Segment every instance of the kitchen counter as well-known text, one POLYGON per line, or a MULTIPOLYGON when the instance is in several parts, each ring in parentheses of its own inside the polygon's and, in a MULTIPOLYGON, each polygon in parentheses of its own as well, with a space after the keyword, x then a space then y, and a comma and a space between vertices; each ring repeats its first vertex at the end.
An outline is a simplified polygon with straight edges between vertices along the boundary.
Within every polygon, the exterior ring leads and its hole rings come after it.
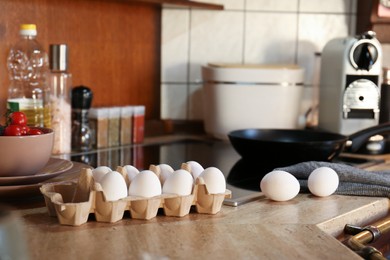
POLYGON ((56 218, 49 217, 45 208, 36 208, 17 211, 23 216, 25 224, 25 237, 28 243, 31 259, 197 259, 357 259, 361 258, 334 238, 341 233, 345 224, 361 225, 385 216, 389 210, 389 202, 388 198, 355 197, 334 195, 326 198, 316 198, 308 194, 301 194, 293 200, 286 202, 272 202, 265 198, 237 207, 223 206, 220 212, 215 215, 206 215, 193 212, 183 218, 167 217, 159 214, 151 220, 136 220, 126 216, 120 221, 113 224, 99 223, 92 220, 79 227, 63 226, 59 225, 56 218))
MULTIPOLYGON (((308 194, 300 194, 289 202, 273 202, 262 196, 256 200, 236 207, 223 205, 220 212, 214 215, 200 214, 193 211, 188 215, 180 218, 164 216, 161 212, 154 218, 147 220, 131 219, 127 211, 122 220, 112 224, 96 222, 92 214, 87 223, 78 227, 60 225, 55 217, 49 217, 46 207, 41 203, 31 204, 27 202, 19 206, 14 211, 23 219, 24 237, 28 248, 30 259, 194 259, 361 259, 358 255, 345 246, 336 238, 341 235, 346 224, 364 226, 390 215, 389 198, 383 198, 333 195, 322 199, 308 194)), ((371 166, 370 170, 390 169, 390 163, 371 166)), ((388 160, 386 156, 379 157, 388 160)))

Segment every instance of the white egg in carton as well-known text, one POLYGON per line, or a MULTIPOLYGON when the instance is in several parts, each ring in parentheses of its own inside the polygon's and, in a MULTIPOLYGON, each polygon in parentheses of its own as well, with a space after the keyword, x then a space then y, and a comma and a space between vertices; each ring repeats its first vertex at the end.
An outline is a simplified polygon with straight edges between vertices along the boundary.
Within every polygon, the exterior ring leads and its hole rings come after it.
POLYGON ((148 220, 157 216, 158 210, 162 208, 165 216, 183 217, 189 214, 193 205, 196 212, 203 214, 215 214, 220 211, 225 197, 231 197, 231 191, 226 188, 226 184, 223 174, 215 167, 196 169, 199 164, 195 162, 182 163, 182 169, 175 171, 168 165, 163 164, 150 166, 149 170, 139 172, 132 166, 117 167, 116 171, 112 171, 108 167, 102 166, 93 170, 88 168, 82 169, 78 181, 59 184, 45 184, 39 189, 44 196, 49 215, 58 218, 60 224, 64 225, 79 226, 87 222, 90 213, 94 214, 97 222, 106 222, 113 223, 122 219, 126 211, 130 211, 130 218, 148 220), (188 191, 188 172, 192 179, 189 193, 188 191), (121 187, 124 182, 128 192, 124 195, 121 187), (155 177, 158 181, 158 187, 149 181, 155 177))

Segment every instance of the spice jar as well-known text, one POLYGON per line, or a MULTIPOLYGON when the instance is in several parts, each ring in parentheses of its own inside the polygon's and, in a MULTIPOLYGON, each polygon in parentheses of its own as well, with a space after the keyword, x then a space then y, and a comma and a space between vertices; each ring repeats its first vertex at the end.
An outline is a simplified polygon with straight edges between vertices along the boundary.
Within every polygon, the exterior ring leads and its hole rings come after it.
POLYGON ((110 147, 115 146, 119 146, 120 142, 120 119, 121 111, 120 107, 110 107, 108 110, 108 146, 110 147))
POLYGON ((120 139, 121 145, 124 145, 131 144, 132 140, 132 122, 133 110, 133 106, 123 106, 125 107, 121 107, 121 114, 120 133, 120 139))
POLYGON ((145 115, 145 106, 135 106, 134 109, 133 118, 133 122, 132 126, 133 128, 132 133, 133 143, 142 143, 144 140, 144 135, 145 115))
POLYGON ((90 126, 93 133, 94 138, 93 141, 93 147, 97 148, 101 148, 108 147, 108 115, 109 109, 104 107, 100 108, 91 108, 89 112, 90 126))

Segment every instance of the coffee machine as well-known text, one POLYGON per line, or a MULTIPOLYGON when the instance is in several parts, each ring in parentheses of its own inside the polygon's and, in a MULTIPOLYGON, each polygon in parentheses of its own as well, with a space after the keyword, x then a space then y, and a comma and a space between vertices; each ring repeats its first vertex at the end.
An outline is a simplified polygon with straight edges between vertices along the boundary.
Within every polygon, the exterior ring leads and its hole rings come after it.
POLYGON ((325 46, 322 53, 321 58, 319 101, 319 110, 318 125, 320 129, 326 130, 344 135, 348 135, 371 126, 377 125, 379 121, 380 89, 380 78, 382 70, 381 64, 382 54, 381 46, 374 32, 369 31, 355 37, 339 38, 329 41, 325 46))

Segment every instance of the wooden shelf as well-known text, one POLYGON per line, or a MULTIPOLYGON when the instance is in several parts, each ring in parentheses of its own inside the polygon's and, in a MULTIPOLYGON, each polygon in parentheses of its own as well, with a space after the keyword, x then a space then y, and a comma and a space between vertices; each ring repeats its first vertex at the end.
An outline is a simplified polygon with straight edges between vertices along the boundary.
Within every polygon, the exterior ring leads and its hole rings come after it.
POLYGON ((129 0, 135 2, 151 3, 165 5, 183 7, 196 8, 214 10, 223 10, 224 6, 219 4, 215 4, 203 2, 194 1, 190 0, 129 0))

